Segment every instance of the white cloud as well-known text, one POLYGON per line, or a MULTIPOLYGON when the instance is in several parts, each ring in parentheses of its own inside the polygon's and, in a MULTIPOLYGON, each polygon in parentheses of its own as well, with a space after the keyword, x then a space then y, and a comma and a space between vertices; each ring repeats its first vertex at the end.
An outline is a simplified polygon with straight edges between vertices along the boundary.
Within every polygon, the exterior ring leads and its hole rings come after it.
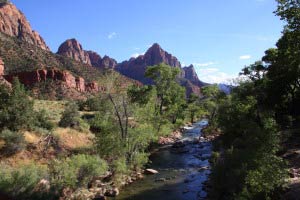
POLYGON ((146 53, 135 53, 131 55, 131 58, 136 58, 140 56, 140 55, 144 55, 146 53))
POLYGON ((234 78, 235 80, 236 76, 230 75, 226 73, 222 72, 216 72, 215 74, 211 74, 206 76, 202 78, 199 79, 201 80, 208 83, 230 83, 234 78))
POLYGON ((192 64, 196 67, 206 67, 216 64, 216 62, 207 62, 205 63, 194 63, 192 64))
POLYGON ((110 33, 107 37, 109 38, 107 39, 112 39, 116 37, 117 33, 115 32, 110 33))
POLYGON ((221 71, 217 68, 202 68, 197 70, 197 73, 200 80, 209 83, 231 83, 232 81, 232 79, 234 79, 238 76, 231 75, 221 71))
POLYGON ((220 70, 216 68, 205 68, 197 70, 199 71, 201 75, 206 75, 217 72, 220 70))
POLYGON ((249 55, 243 55, 238 58, 241 60, 247 60, 251 58, 253 56, 249 55))

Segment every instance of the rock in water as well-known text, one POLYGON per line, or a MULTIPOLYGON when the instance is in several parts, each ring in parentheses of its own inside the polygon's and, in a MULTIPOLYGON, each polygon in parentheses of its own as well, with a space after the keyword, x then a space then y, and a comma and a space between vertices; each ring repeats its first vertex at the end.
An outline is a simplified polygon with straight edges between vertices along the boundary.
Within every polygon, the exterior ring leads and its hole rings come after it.
POLYGON ((147 169, 146 168, 145 173, 150 174, 158 174, 159 172, 153 169, 147 169))

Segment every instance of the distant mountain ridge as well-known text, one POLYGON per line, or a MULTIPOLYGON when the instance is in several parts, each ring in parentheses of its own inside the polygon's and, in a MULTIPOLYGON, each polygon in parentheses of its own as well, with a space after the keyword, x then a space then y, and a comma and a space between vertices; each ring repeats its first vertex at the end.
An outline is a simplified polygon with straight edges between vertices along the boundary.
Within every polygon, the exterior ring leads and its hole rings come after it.
POLYGON ((193 84, 199 87, 202 87, 210 84, 203 82, 199 79, 194 66, 191 64, 190 66, 184 67, 181 69, 185 72, 183 74, 183 78, 184 78, 188 80, 193 84))
MULTIPOLYGON (((75 39, 68 39, 60 45, 56 54, 51 52, 43 38, 35 31, 33 31, 29 23, 23 13, 16 8, 12 3, 0 3, 0 56, 4 62, 5 66, 1 73, 6 77, 11 80, 11 75, 16 76, 20 76, 23 82, 32 85, 36 82, 39 82, 55 76, 49 75, 44 80, 44 75, 54 71, 58 74, 65 74, 69 75, 54 80, 57 81, 64 81, 69 88, 71 86, 80 92, 85 91, 82 86, 100 79, 102 74, 102 69, 109 69, 114 70, 129 78, 128 80, 136 84, 140 82, 144 84, 152 84, 151 80, 144 76, 147 67, 163 63, 180 69, 181 73, 178 78, 178 82, 185 87, 188 95, 192 93, 199 95, 201 94, 201 87, 207 84, 199 80, 193 65, 182 68, 180 61, 174 56, 163 49, 159 44, 155 43, 147 50, 145 54, 129 60, 119 63, 114 59, 108 56, 101 57, 97 52, 84 50, 81 44, 75 39), (67 83, 69 79, 72 79, 71 84, 67 83), (74 87, 76 81, 78 86, 74 87), (139 82, 133 81, 133 79, 139 82)), ((95 87, 95 91, 99 90, 95 87)))
POLYGON ((181 67, 181 64, 176 57, 175 57, 162 49, 159 44, 155 43, 148 49, 144 55, 141 55, 136 58, 131 58, 130 60, 122 62, 123 63, 118 64, 116 70, 120 72, 122 74, 129 77, 139 81, 145 84, 150 84, 152 83, 151 79, 148 78, 144 76, 147 67, 163 63, 173 67, 181 67))
POLYGON ((159 64, 164 63, 172 67, 180 68, 181 72, 179 79, 180 84, 186 88, 186 93, 188 97, 192 93, 200 95, 201 91, 201 87, 202 87, 208 84, 200 81, 193 65, 186 67, 181 68, 181 64, 177 58, 171 54, 166 51, 162 49, 160 45, 155 42, 146 52, 144 55, 141 55, 136 58, 132 58, 117 65, 116 70, 122 74, 131 78, 139 81, 145 84, 150 84, 153 82, 144 76, 147 67, 159 64))
POLYGON ((104 56, 103 58, 97 53, 93 51, 87 51, 83 49, 81 44, 75 39, 73 38, 74 39, 69 39, 62 43, 58 49, 57 54, 68 57, 80 62, 102 69, 114 69, 117 65, 117 61, 113 59, 108 56, 104 56))

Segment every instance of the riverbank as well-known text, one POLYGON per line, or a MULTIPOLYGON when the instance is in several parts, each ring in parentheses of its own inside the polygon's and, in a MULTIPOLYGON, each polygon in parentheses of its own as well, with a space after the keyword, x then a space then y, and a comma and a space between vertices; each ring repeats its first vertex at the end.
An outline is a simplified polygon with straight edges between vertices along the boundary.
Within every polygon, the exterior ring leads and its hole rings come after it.
POLYGON ((291 130, 287 130, 283 132, 284 138, 282 138, 282 149, 281 154, 280 154, 283 159, 287 161, 288 165, 289 174, 289 178, 287 180, 286 190, 283 195, 283 199, 290 200, 300 199, 300 137, 299 135, 300 129, 295 129, 291 130))
MULTIPOLYGON (((123 189, 127 187, 135 182, 140 180, 152 173, 150 168, 150 172, 146 170, 132 171, 128 175, 123 175, 118 179, 119 184, 117 185, 113 182, 112 177, 113 175, 108 171, 106 176, 95 178, 95 180, 90 183, 88 189, 80 188, 75 191, 68 191, 67 188, 64 193, 64 197, 61 197, 61 200, 73 200, 82 198, 86 200, 100 199, 115 198, 122 193, 123 189)), ((191 123, 188 123, 176 130, 175 130, 169 135, 164 137, 160 137, 157 143, 153 144, 150 150, 150 157, 157 152, 166 145, 170 145, 174 144, 180 140, 183 136, 184 131, 184 127, 192 127, 191 123)))
POLYGON ((160 149, 154 152, 150 157, 150 163, 146 166, 159 172, 148 176, 147 175, 142 179, 122 188, 120 195, 112 199, 120 200, 139 199, 148 200, 152 199, 171 200, 181 200, 202 199, 206 197, 206 192, 202 189, 204 181, 206 181, 209 173, 209 164, 208 160, 211 154, 211 146, 210 142, 202 141, 199 140, 203 126, 199 123, 195 123, 194 126, 187 126, 185 131, 183 133, 181 139, 171 145, 171 144, 162 145, 160 149))

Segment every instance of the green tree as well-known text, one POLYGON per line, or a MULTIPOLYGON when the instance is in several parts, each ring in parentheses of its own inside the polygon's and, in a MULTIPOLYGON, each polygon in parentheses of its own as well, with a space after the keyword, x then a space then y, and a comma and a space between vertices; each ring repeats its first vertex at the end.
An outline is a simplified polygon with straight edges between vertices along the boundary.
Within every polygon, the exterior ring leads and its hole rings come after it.
POLYGON ((190 119, 191 123, 194 123, 197 118, 201 117, 206 113, 204 109, 203 105, 200 99, 197 95, 193 94, 192 93, 188 100, 187 105, 187 112, 188 116, 190 119))
POLYGON ((157 125, 157 131, 158 133, 164 128, 161 126, 167 125, 169 121, 173 124, 175 124, 178 118, 184 119, 184 110, 186 107, 185 89, 179 85, 180 84, 176 81, 180 71, 179 68, 172 67, 162 63, 161 64, 149 67, 146 69, 145 76, 153 80, 156 92, 155 111, 155 115, 157 119, 158 124, 157 125))
POLYGON ((15 131, 31 128, 34 123, 34 115, 35 117, 33 106, 33 101, 29 97, 23 85, 19 81, 18 79, 14 79, 13 84, 12 91, 7 90, 9 89, 3 88, 6 86, 0 86, 0 97, 1 101, 0 108, 0 130, 3 130, 5 128, 15 131))
POLYGON ((61 120, 59 122, 59 126, 64 127, 78 127, 80 123, 80 115, 78 111, 78 107, 77 104, 73 103, 74 102, 69 102, 66 106, 65 110, 62 115, 61 120))

